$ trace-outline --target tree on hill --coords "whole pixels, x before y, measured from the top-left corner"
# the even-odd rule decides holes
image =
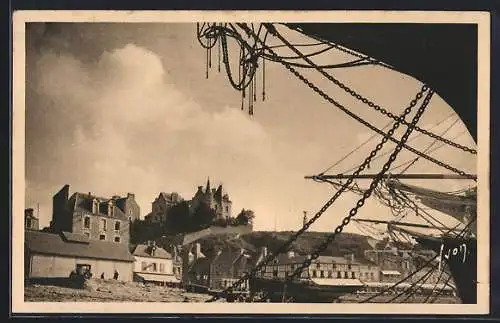
[[[242,209],[242,211],[237,215],[236,220],[237,225],[253,225],[253,221],[255,217],[255,215],[253,211],[252,210],[248,210]]]
[[[196,209],[195,209],[194,213],[190,222],[190,226],[189,226],[191,230],[196,230],[203,229],[210,226],[216,217],[216,212],[204,203],[200,203]]]
[[[190,230],[191,222],[188,202],[184,201],[177,204],[170,208],[167,215],[167,231],[171,233],[177,233],[186,232]]]

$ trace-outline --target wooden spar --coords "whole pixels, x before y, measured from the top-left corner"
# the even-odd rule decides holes
[[[458,174],[439,174],[426,173],[422,174],[387,174],[383,175],[384,178],[403,179],[470,179],[477,179],[477,175],[467,175],[463,176]],[[371,179],[375,178],[378,174],[362,174],[356,175],[348,174],[326,175],[321,175],[305,176],[305,179],[315,179],[319,180],[336,179],[347,179],[351,178],[358,179]]]
[[[422,224],[404,222],[400,222],[384,221],[380,220],[362,219],[353,219],[353,221],[360,222],[366,222],[378,224],[382,224],[397,225],[414,227],[425,228],[440,229],[449,230],[449,228],[443,227],[433,226]],[[459,229],[455,229],[451,231],[460,231]]]

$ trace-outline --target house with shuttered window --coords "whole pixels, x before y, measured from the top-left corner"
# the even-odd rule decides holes
[[[173,256],[164,249],[158,246],[153,242],[149,242],[146,244],[140,244],[136,246],[133,252],[133,255],[135,259],[134,270],[134,281],[147,282],[162,285],[174,286],[180,284],[182,274],[176,260]]]

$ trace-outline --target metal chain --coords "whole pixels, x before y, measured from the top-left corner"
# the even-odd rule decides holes
[[[223,292],[230,292],[234,289],[253,276],[273,259],[278,254],[284,251],[304,232],[309,228],[312,223],[316,221],[353,182],[353,178],[349,178],[348,180],[324,206],[320,210],[316,215],[312,218],[284,244],[275,252],[270,254],[262,261],[258,264],[248,273],[244,275],[230,287]],[[380,134],[384,136],[384,144],[387,140],[391,140],[408,149],[411,148],[393,138],[391,133],[385,133],[372,126],[368,123],[342,106],[334,100],[330,98],[324,93],[292,68],[285,65],[285,62],[280,62],[300,79],[306,82],[306,84],[326,99],[343,110],[357,120]],[[364,170],[371,160],[382,147],[379,143],[374,151],[373,150],[354,174],[354,176]],[[425,85],[413,101],[411,101],[410,106],[414,107],[419,99],[423,96],[423,93],[428,89]],[[216,295],[205,302],[213,302],[221,297]],[[344,224],[345,218],[341,229],[337,228],[336,231],[342,231],[342,228],[350,222],[350,217],[346,224]],[[224,61],[228,66],[227,53],[227,46],[226,48]],[[474,177],[473,176],[464,173],[464,176]],[[418,151],[414,150],[416,154],[423,154]],[[357,208],[361,207],[364,203],[363,202]],[[225,43],[223,40],[222,42],[223,48]],[[409,130],[414,130],[412,126]]]
[[[329,235],[323,243],[319,245],[309,258],[304,261],[294,272],[288,279],[292,279],[298,275],[300,275],[305,268],[309,267],[312,262],[319,257],[321,252],[322,252],[331,244],[338,234],[342,232],[344,227],[348,225],[353,217],[357,214],[358,210],[364,205],[366,199],[368,199],[392,164],[403,147],[404,141],[405,143],[414,129],[413,127],[408,127],[401,139],[400,143],[396,147],[389,159],[384,165],[381,171],[374,179],[371,183],[369,189],[365,191],[354,207],[349,211],[349,215],[344,218],[339,226],[336,227],[333,234]],[[431,89],[418,110],[411,123],[412,126],[417,123],[428,105],[434,93]],[[383,138],[382,142],[377,145],[377,147],[382,146],[387,140],[390,135],[389,134]],[[399,127],[400,123],[396,122],[393,127],[389,132],[394,132]],[[406,109],[403,116],[408,114],[411,110]]]
[[[332,98],[291,66],[287,64],[286,61],[278,59],[277,61],[281,64],[315,92],[319,94],[324,99],[338,108],[351,117],[382,136],[386,136],[386,133],[377,128],[354,113]],[[477,181],[477,177],[474,175],[465,173],[465,172],[445,163],[425,154],[410,146],[403,144],[403,147],[419,156],[432,162],[446,169],[472,180]],[[268,48],[269,52],[276,57],[279,57],[272,49]],[[392,137],[388,138],[395,143],[399,144],[398,140]],[[239,24],[242,29],[249,28],[244,25]]]
[[[354,177],[360,174],[383,147],[383,145],[387,142],[399,125],[399,124],[389,131],[375,148],[347,181],[325,204],[304,226],[288,239],[278,250],[268,255],[248,273],[243,276],[230,287],[224,291],[227,292],[241,285],[243,282],[252,277],[279,254],[287,250],[291,244],[297,240],[299,236],[307,230],[315,221],[321,217],[324,212],[331,206],[354,181]],[[416,95],[404,112],[406,114],[410,113],[412,109],[417,103],[418,101],[428,89],[427,85],[423,85],[420,91]],[[206,302],[212,302],[218,299],[218,296],[214,296]]]
[[[372,125],[347,109],[342,105],[329,96],[306,78],[294,69],[294,68],[285,64],[287,63],[282,61],[281,63],[291,72],[298,78],[302,81],[310,88],[317,93],[327,101],[333,104],[339,108],[347,114],[369,128],[381,135],[385,135],[385,133]],[[428,160],[446,169],[456,173],[462,176],[476,181],[477,179],[475,175],[465,173],[465,172],[445,163],[425,154],[406,144],[403,144],[403,147],[419,156]],[[389,139],[397,144],[401,143],[396,139],[391,137]]]
[[[358,100],[386,116],[402,123],[407,126],[410,124],[403,118],[400,118],[384,108],[358,93],[325,71],[306,56],[298,50],[279,34],[275,29],[273,29],[274,35],[278,37],[282,41],[291,49],[300,56],[308,63],[329,80]],[[443,142],[454,147],[473,154],[477,154],[477,150],[464,146],[442,137],[427,130],[423,129],[416,125],[415,126],[415,130],[424,134],[432,138]]]

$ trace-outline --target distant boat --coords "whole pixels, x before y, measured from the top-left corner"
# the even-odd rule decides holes
[[[341,296],[352,293],[364,288],[364,284],[360,281],[356,279],[324,279],[304,278],[287,281],[281,278],[268,278],[254,277],[249,280],[249,285],[251,293],[262,292],[266,294],[268,299],[273,302],[284,302],[282,301],[305,303],[331,303],[339,299]]]

